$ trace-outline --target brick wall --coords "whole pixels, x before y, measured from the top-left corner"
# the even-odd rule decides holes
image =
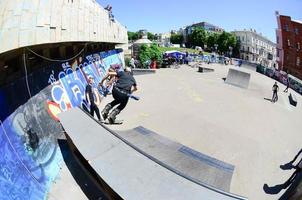
[[[278,29],[276,32],[277,34],[277,48],[279,56],[278,63],[282,70],[288,72],[293,75],[301,79],[302,79],[302,24],[294,21],[288,16],[277,15]]]

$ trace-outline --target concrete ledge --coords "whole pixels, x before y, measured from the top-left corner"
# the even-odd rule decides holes
[[[198,72],[204,73],[207,72],[214,72],[214,69],[203,67],[198,67]]]
[[[294,106],[297,106],[297,100],[294,94],[290,93],[290,95],[288,96],[290,104]]]
[[[233,85],[244,88],[248,88],[250,79],[250,73],[248,73],[235,69],[230,68],[228,72],[228,74],[225,83]]]
[[[132,69],[133,75],[139,75],[152,74],[156,73],[156,70],[154,69],[142,69],[134,68],[136,69]]]

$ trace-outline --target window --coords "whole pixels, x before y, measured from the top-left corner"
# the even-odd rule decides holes
[[[297,46],[297,50],[300,50],[300,43],[298,41]]]
[[[300,57],[297,57],[296,60],[296,66],[300,66],[301,62],[300,64]]]
[[[297,28],[295,28],[295,34],[298,35],[299,33],[299,29]]]
[[[250,49],[248,45],[247,50],[249,53],[250,51]]]
[[[289,31],[289,26],[286,24],[284,28],[286,31]]]
[[[242,41],[244,41],[244,35],[242,38]]]
[[[287,41],[288,46],[290,46],[290,40],[288,38]]]
[[[277,44],[279,44],[279,36],[277,36]]]

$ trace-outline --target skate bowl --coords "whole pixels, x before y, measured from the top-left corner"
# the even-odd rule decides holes
[[[156,70],[154,69],[142,69],[134,68],[136,69],[132,69],[133,75],[139,75],[152,74],[156,73]]]
[[[228,72],[228,74],[226,78],[225,83],[233,85],[239,87],[247,89],[249,85],[250,77],[251,77],[250,73],[249,73],[239,70],[231,68],[230,68]]]
[[[224,191],[198,181],[172,168],[151,155],[146,153],[136,146],[132,144],[105,126],[99,123],[88,115],[82,110],[77,107],[66,112],[59,114],[60,120],[72,143],[76,146],[78,150],[98,175],[110,186],[113,191],[119,195],[121,199],[206,199],[210,200],[219,199],[223,200],[232,199],[245,199],[247,198],[232,194]],[[194,152],[185,148],[181,148],[183,152],[194,154]],[[142,133],[149,134],[147,130],[142,130]]]

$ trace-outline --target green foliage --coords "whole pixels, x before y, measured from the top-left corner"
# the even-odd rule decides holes
[[[153,33],[149,32],[147,34],[148,39],[152,41],[155,40],[155,35]]]
[[[234,48],[233,49],[233,55],[231,56],[238,58],[240,57],[240,44],[241,46],[240,40],[237,40],[236,38],[236,44]]]
[[[214,49],[215,47],[214,45],[218,43],[219,34],[217,33],[208,33],[207,42],[207,47],[211,49]]]
[[[139,53],[139,58],[140,62],[144,65],[146,62],[146,61],[150,60],[151,55],[150,48],[145,44],[144,44],[140,46]]]
[[[181,34],[172,34],[170,40],[172,44],[182,44],[183,42],[183,35]]]
[[[200,28],[195,28],[193,32],[189,35],[188,40],[189,38],[189,43],[191,43],[191,45],[197,46],[204,47],[204,44],[206,44],[207,38],[207,33],[204,29]]]
[[[133,41],[139,39],[139,35],[138,32],[133,32],[129,31],[127,32],[128,36],[128,40],[131,41]]]
[[[162,60],[162,54],[160,50],[161,49],[159,49],[157,44],[153,43],[150,47],[150,56],[151,60],[155,60],[159,62],[163,61]]]
[[[126,67],[127,66],[131,65],[129,64],[130,62],[130,58],[129,57],[125,57],[124,59]]]
[[[230,33],[224,32],[221,34],[220,33],[217,43],[219,46],[218,45],[218,50],[222,53],[226,53],[230,51],[230,47],[234,50],[232,51],[236,50],[237,46],[236,47],[237,41],[236,36]]]
[[[140,46],[139,53],[139,59],[143,66],[145,67],[147,61],[150,61],[155,60],[159,62],[163,61],[162,60],[162,54],[160,50],[157,45],[158,44],[153,44],[149,47],[145,44],[144,44]]]
[[[203,48],[206,43],[208,49],[210,49],[214,50],[215,48],[215,44],[217,45],[217,49],[219,53],[225,54],[229,54],[231,48],[234,56],[238,56],[239,54],[240,47],[240,43],[237,39],[235,35],[227,32],[217,33],[209,32],[205,30],[200,28],[196,28],[188,37],[188,42],[189,46],[199,46]],[[172,38],[171,36],[171,40],[172,42]]]

